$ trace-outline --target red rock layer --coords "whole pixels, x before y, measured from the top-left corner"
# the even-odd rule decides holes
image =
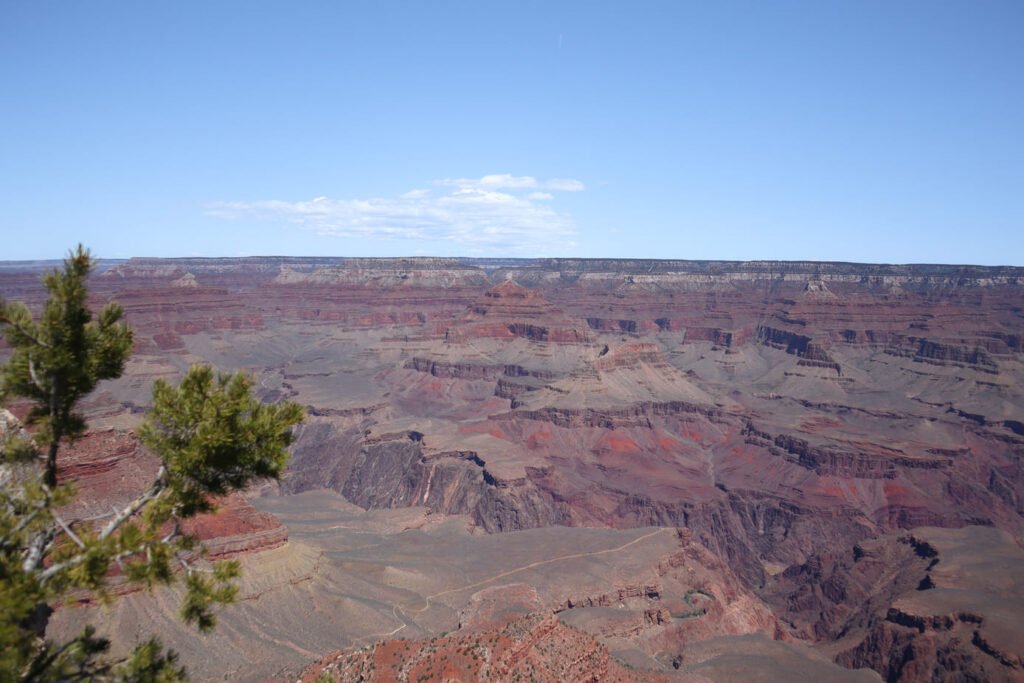
[[[535,614],[516,620],[496,630],[453,635],[418,641],[395,640],[382,642],[364,650],[332,653],[305,671],[300,679],[304,683],[312,683],[325,675],[332,681],[534,681],[548,683],[578,683],[666,681],[667,677],[653,673],[632,671],[617,663],[594,638],[560,622],[556,616]]]
[[[88,432],[81,438],[63,449],[59,461],[59,481],[74,481],[77,494],[64,513],[69,522],[106,515],[112,507],[125,504],[147,488],[160,468],[157,459],[143,448],[132,432],[108,429]],[[256,511],[240,494],[232,494],[215,502],[218,510],[186,521],[183,527],[186,532],[197,536],[207,545],[209,559],[223,559],[241,554],[249,554],[280,546],[287,542],[287,529],[272,515]]]

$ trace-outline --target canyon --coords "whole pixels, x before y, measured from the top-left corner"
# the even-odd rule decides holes
[[[78,482],[77,515],[87,516],[142,489],[156,464],[133,437],[155,378],[177,379],[192,362],[248,372],[262,401],[296,400],[307,409],[284,480],[227,500],[194,526],[214,557],[238,557],[244,567],[240,604],[223,611],[215,634],[200,639],[175,621],[173,592],[127,593],[108,606],[90,603],[59,608],[50,625],[56,635],[92,619],[126,647],[141,633],[158,632],[199,680],[520,680],[788,680],[885,681],[1024,680],[1024,312],[1024,268],[830,263],[591,260],[266,258],[107,261],[89,283],[96,303],[118,300],[135,332],[135,351],[121,379],[102,384],[84,406],[92,431],[69,451],[62,474]],[[51,263],[0,263],[0,296],[39,308],[44,298],[38,275]]]

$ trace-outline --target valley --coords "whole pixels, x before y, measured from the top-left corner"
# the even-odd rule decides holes
[[[197,522],[213,553],[242,559],[245,572],[240,604],[224,611],[217,631],[201,640],[176,622],[170,597],[131,592],[111,605],[60,608],[51,628],[66,629],[95,614],[126,646],[137,632],[157,631],[199,680],[295,680],[325,672],[342,680],[417,680],[419,676],[510,679],[516,674],[548,680],[621,680],[792,680],[793,671],[815,671],[814,680],[1024,680],[1024,584],[1024,383],[1024,268],[834,263],[569,260],[247,258],[243,259],[136,259],[109,263],[89,282],[97,303],[115,299],[125,307],[137,347],[122,378],[102,385],[86,404],[91,429],[66,475],[80,482],[82,513],[132,494],[152,465],[132,437],[155,378],[177,379],[192,362],[248,372],[262,401],[293,400],[307,407],[284,481],[225,502],[222,512]],[[0,295],[40,305],[39,264],[0,267]]]

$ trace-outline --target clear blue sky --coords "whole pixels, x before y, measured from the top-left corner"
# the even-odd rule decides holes
[[[795,259],[1024,265],[1024,2],[1016,0],[666,2],[528,1],[143,2],[0,0],[0,259],[53,258],[80,240],[101,256],[370,255],[447,255]]]

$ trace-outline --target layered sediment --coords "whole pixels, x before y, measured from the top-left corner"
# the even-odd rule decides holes
[[[175,378],[190,361],[249,371],[263,400],[293,399],[309,407],[281,493],[294,494],[327,487],[368,510],[427,509],[434,515],[465,515],[479,531],[492,533],[563,526],[629,528],[655,526],[688,528],[696,544],[731,568],[744,588],[786,617],[772,638],[802,640],[827,649],[845,666],[868,666],[892,680],[943,680],[943,672],[986,672],[1016,672],[1015,650],[955,611],[909,610],[901,596],[922,581],[913,547],[889,540],[923,526],[953,529],[984,527],[1024,539],[1024,269],[960,266],[599,260],[357,259],[136,259],[112,265],[91,281],[96,300],[118,299],[136,331],[137,350],[123,379],[100,388],[88,406],[91,421],[130,430],[144,409],[153,377]],[[112,444],[95,458],[67,465],[103,489],[122,470],[126,481],[144,477],[145,462]],[[40,305],[34,270],[0,269],[0,294]],[[593,617],[611,636],[666,617],[654,607],[619,623],[606,614]],[[679,613],[714,607],[677,605]]]

